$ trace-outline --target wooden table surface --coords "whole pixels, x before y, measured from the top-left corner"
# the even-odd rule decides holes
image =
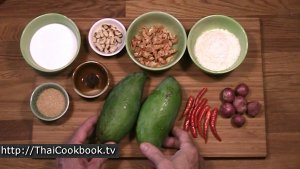
[[[55,12],[61,13],[73,19],[81,19],[96,20],[103,17],[132,18],[149,11],[160,10],[167,12],[179,18],[200,18],[212,14],[222,14],[235,17],[259,18],[261,22],[262,54],[263,62],[265,103],[268,153],[267,158],[243,158],[235,159],[209,158],[204,161],[207,169],[219,168],[226,169],[244,168],[271,169],[298,169],[300,165],[300,112],[300,106],[299,102],[300,96],[300,0],[246,0],[242,1],[236,0],[221,1],[215,0],[151,0],[146,1],[136,0],[120,1],[88,0],[84,1],[64,0],[53,2],[46,0],[33,1],[9,0],[0,0],[0,127],[0,143],[31,143],[32,133],[33,117],[28,104],[29,97],[35,84],[33,79],[42,74],[33,70],[22,58],[19,47],[19,41],[21,33],[27,23],[35,17],[44,13]],[[0,159],[0,168],[53,168],[55,161],[51,160],[16,159]],[[133,168],[138,169],[147,168],[149,162],[144,159],[119,159],[106,162],[105,168]]]

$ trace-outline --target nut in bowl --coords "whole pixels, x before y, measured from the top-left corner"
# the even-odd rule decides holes
[[[187,39],[185,30],[181,23],[173,16],[169,14],[162,12],[150,12],[142,15],[136,18],[131,24],[128,28],[127,32],[126,45],[126,49],[130,58],[139,66],[145,69],[155,71],[164,70],[169,68],[176,64],[180,60],[184,53],[186,48],[186,39]]]
[[[194,63],[201,69],[207,73],[216,74],[221,74],[229,72],[235,69],[242,63],[246,56],[248,48],[248,40],[247,35],[245,31],[241,25],[235,20],[227,16],[219,15],[212,15],[204,18],[195,23],[191,29],[188,36],[188,41],[187,45],[189,54]]]
[[[115,55],[121,51],[124,48],[125,44],[126,29],[122,23],[115,19],[109,18],[105,18],[96,22],[90,29],[88,37],[88,40],[91,47],[95,52],[102,56],[111,56]]]
[[[73,78],[73,83],[75,92],[81,96],[85,98],[94,98],[99,96],[103,94],[107,91],[108,91],[110,83],[111,80],[110,75],[106,67],[102,64],[95,61],[88,61],[81,64],[74,70],[72,78]]]
[[[42,120],[47,121],[52,121],[56,120],[60,118],[67,112],[69,105],[69,98],[68,94],[65,89],[61,86],[55,83],[46,83],[39,85],[33,92],[30,101],[30,106],[33,113],[36,117]]]

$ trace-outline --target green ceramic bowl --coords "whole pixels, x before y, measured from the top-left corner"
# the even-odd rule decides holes
[[[152,12],[146,13],[136,18],[130,25],[127,30],[126,43],[126,49],[130,58],[139,66],[145,69],[155,71],[164,70],[169,68],[176,64],[182,57],[184,53],[186,48],[186,44],[187,36],[184,28],[180,21],[175,18],[175,17],[167,13],[156,11]],[[146,66],[142,64],[134,57],[133,52],[131,48],[131,41],[138,32],[143,26],[149,27],[154,25],[162,25],[178,38],[178,42],[174,45],[173,44],[173,48],[177,49],[177,51],[174,55],[173,59],[167,64],[161,67],[155,68]]]
[[[55,13],[49,13],[37,17],[27,24],[27,25],[23,31],[21,36],[20,43],[20,47],[23,57],[29,65],[38,70],[44,72],[56,72],[61,70],[65,68],[71,64],[75,59],[80,49],[81,40],[80,33],[75,23],[70,19],[63,15]],[[76,38],[77,43],[77,47],[74,52],[75,53],[73,57],[64,65],[58,68],[54,69],[48,69],[43,67],[36,63],[32,57],[30,50],[30,46],[31,40],[34,34],[41,28],[45,26],[50,24],[54,24],[54,23],[63,25],[70,29],[74,34]]]
[[[247,35],[245,31],[241,25],[235,20],[234,19],[227,16],[219,15],[212,15],[204,18],[195,23],[191,29],[188,36],[187,45],[188,51],[190,56],[193,61],[199,68],[208,73],[215,74],[221,74],[229,72],[233,70],[239,66],[242,63],[246,56],[248,48],[248,40]],[[200,64],[196,58],[194,50],[195,45],[198,37],[203,33],[213,29],[224,29],[228,31],[236,36],[239,42],[241,49],[240,54],[237,59],[235,63],[231,66],[223,70],[218,71],[212,70],[209,69]]]
[[[38,118],[45,121],[53,121],[58,119],[62,117],[67,111],[69,107],[69,98],[68,94],[64,88],[58,84],[54,83],[44,83],[36,87],[32,93],[30,100],[30,105],[32,113]],[[65,101],[64,101],[65,103],[63,111],[58,115],[54,117],[45,116],[44,114],[40,112],[37,105],[37,101],[41,93],[47,89],[55,89],[62,93],[62,94],[64,97]],[[54,99],[50,99],[48,104],[49,104],[55,100],[55,97]]]

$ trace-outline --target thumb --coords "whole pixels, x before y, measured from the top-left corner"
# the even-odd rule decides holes
[[[140,148],[143,154],[151,161],[157,166],[158,166],[160,162],[164,161],[166,159],[165,157],[159,149],[153,145],[149,143],[142,143],[141,145],[140,143]]]
[[[89,168],[87,169],[97,169],[101,168],[104,163],[107,159],[108,158],[93,158],[89,163]],[[104,143],[106,144],[116,144],[115,142],[109,141],[109,142]]]
[[[101,168],[104,163],[107,159],[108,158],[94,158],[89,162],[89,166],[88,169],[97,169]]]

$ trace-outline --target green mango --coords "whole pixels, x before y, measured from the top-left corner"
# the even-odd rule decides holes
[[[139,143],[145,142],[149,142],[158,147],[160,147],[172,128],[176,119],[181,103],[182,98],[181,93],[181,89],[179,84],[174,77],[169,76],[161,82],[157,88],[149,95],[143,104],[140,111],[137,123],[136,132],[136,138]]]
[[[118,142],[130,132],[136,123],[141,104],[142,97],[144,88],[144,84],[147,78],[146,73],[136,73],[130,74],[119,82],[112,90],[109,94],[103,106],[101,113],[97,122],[96,133],[96,138],[97,142],[103,143],[109,141]]]

